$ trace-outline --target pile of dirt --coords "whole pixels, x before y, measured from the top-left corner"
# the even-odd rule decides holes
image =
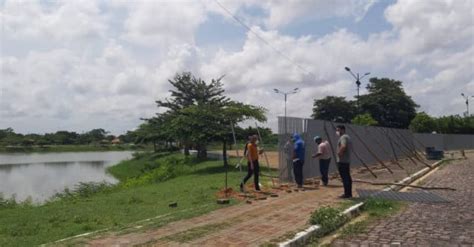
[[[240,196],[241,194],[242,193],[232,190],[234,189],[230,187],[226,189],[224,188],[223,188],[216,193],[216,197],[219,199],[228,198],[232,198],[240,200],[244,200],[245,199]]]

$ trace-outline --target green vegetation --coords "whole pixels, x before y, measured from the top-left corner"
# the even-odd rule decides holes
[[[321,99],[315,99],[313,106],[313,112],[312,117],[315,119],[332,121],[336,121],[344,123],[349,123],[353,119],[356,114],[357,109],[356,109],[354,101],[348,101],[343,97],[332,96],[328,96]]]
[[[411,130],[421,133],[431,133],[433,132],[445,134],[474,134],[474,116],[462,117],[457,115],[451,116],[436,117],[432,117],[422,111],[421,113],[418,113],[409,126]]]
[[[407,128],[416,114],[416,108],[419,106],[403,91],[402,82],[386,78],[371,78],[367,86],[368,93],[359,96],[360,109],[355,108],[355,101],[348,101],[343,97],[328,96],[322,99],[315,100],[313,107],[313,112],[312,117],[316,119],[341,122],[342,123],[349,123],[352,121],[360,121],[354,118],[359,114],[368,114],[379,126],[399,128]],[[375,122],[371,121],[371,124]]]
[[[89,152],[116,151],[139,150],[151,150],[152,147],[144,145],[131,145],[126,144],[122,145],[56,145],[34,146],[0,146],[0,153],[29,153],[58,152]]]
[[[197,152],[198,158],[207,158],[207,146],[213,142],[217,142],[222,143],[222,151],[225,152],[227,143],[233,143],[232,136],[231,127],[246,120],[266,121],[265,110],[264,108],[247,104],[232,100],[224,95],[223,85],[221,82],[222,77],[217,79],[213,79],[208,83],[200,78],[196,78],[189,72],[176,74],[174,78],[169,81],[172,87],[170,98],[156,101],[158,107],[167,111],[156,114],[157,116],[146,120],[137,131],[149,137],[147,139],[155,143],[159,140],[163,140],[169,142],[179,143],[183,148],[186,155],[189,155],[189,149],[194,148]]]
[[[401,209],[404,204],[402,202],[396,201],[387,200],[370,198],[370,199],[366,200],[362,208],[364,212],[368,213],[370,217],[381,218],[381,217],[385,217],[391,215]]]
[[[330,207],[323,207],[313,212],[309,220],[310,224],[316,225],[320,225],[321,229],[318,232],[317,237],[321,237],[335,230],[342,225],[348,220],[346,216],[342,214],[342,211],[338,209]]]
[[[0,246],[18,245],[25,246],[39,245],[80,234],[104,229],[115,230],[126,228],[141,220],[161,216],[147,223],[154,227],[160,226],[169,222],[202,214],[216,209],[223,206],[215,204],[215,193],[224,186],[224,168],[221,161],[199,161],[182,156],[184,155],[163,153],[153,154],[138,154],[134,159],[123,162],[116,166],[110,168],[109,172],[121,179],[117,186],[103,183],[81,184],[72,190],[66,190],[42,205],[34,205],[29,202],[18,203],[10,199],[0,199]],[[230,166],[228,176],[230,185],[237,185],[243,175]],[[167,205],[173,202],[178,202],[178,208],[171,208]]]
[[[417,113],[416,111],[419,106],[415,103],[411,97],[405,93],[401,81],[385,78],[371,78],[367,86],[368,93],[359,97],[360,108],[356,108],[356,101],[347,100],[343,97],[331,96],[327,96],[321,99],[315,99],[313,106],[313,113],[311,117],[315,119],[341,122],[342,123],[351,123],[360,125],[390,127],[393,128],[410,128],[412,131],[420,133],[431,133],[433,132],[445,134],[474,134],[474,116],[463,116],[456,115],[437,117],[433,117],[423,112]]]
[[[367,126],[374,126],[378,125],[378,122],[374,119],[373,119],[371,115],[367,113],[363,114],[360,114],[355,117],[351,120],[352,124]]]

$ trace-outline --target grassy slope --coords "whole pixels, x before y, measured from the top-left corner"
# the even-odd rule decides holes
[[[220,207],[215,202],[215,194],[224,184],[224,171],[221,161],[208,161],[195,164],[192,174],[183,175],[166,181],[127,188],[120,186],[114,188],[110,191],[97,193],[85,198],[68,199],[49,202],[41,206],[17,206],[13,208],[0,208],[0,246],[28,246],[41,244],[87,232],[108,228],[117,229],[133,222],[160,215],[171,213],[169,217],[158,224],[202,214]],[[109,171],[116,175],[123,181],[128,177],[132,177],[140,174],[140,170],[149,158],[145,157],[134,161],[126,161]],[[243,175],[231,167],[229,174],[229,184],[236,186]],[[178,208],[174,209],[168,207],[169,202],[178,202]]]

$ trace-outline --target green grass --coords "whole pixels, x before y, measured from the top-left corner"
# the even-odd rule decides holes
[[[125,228],[134,222],[160,215],[167,215],[166,217],[153,221],[152,226],[157,227],[169,222],[202,214],[224,206],[216,205],[216,192],[224,186],[224,169],[221,161],[208,161],[200,162],[187,160],[186,164],[179,163],[182,157],[176,154],[165,156],[158,154],[154,157],[147,155],[139,157],[135,160],[123,162],[114,168],[110,168],[109,172],[116,175],[121,181],[118,186],[86,185],[80,190],[82,195],[76,191],[62,194],[56,199],[39,206],[35,206],[27,203],[12,205],[12,201],[4,200],[5,207],[0,207],[0,246],[29,246],[42,244],[84,233],[108,228],[113,230]],[[228,175],[229,185],[235,188],[243,175],[230,166]],[[161,177],[163,173],[153,171],[164,169],[171,169],[175,177]],[[182,168],[173,168],[168,164],[163,165],[165,159],[177,161]],[[178,202],[178,208],[168,208],[170,202]],[[142,184],[138,183],[126,186],[130,181],[140,181],[147,180]],[[150,179],[144,179],[150,174],[156,174]]]
[[[36,153],[59,152],[83,152],[114,151],[137,150],[152,150],[153,146],[143,146],[127,145],[122,145],[58,145],[36,146],[0,146],[0,153]]]

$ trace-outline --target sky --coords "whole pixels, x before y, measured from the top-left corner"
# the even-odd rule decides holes
[[[467,109],[461,94],[474,95],[474,0],[272,0],[176,0],[172,1],[144,0],[77,0],[73,1],[27,0],[0,0],[0,129],[11,127],[20,133],[46,133],[64,130],[83,132],[95,128],[103,128],[114,134],[120,134],[137,127],[143,118],[154,116],[159,110],[154,101],[169,97],[170,85],[168,81],[177,73],[188,71],[206,81],[223,76],[225,94],[235,100],[264,107],[268,110],[266,126],[277,129],[277,117],[284,114],[284,96],[274,93],[274,87],[286,92],[296,87],[302,90],[288,98],[288,116],[310,118],[314,100],[330,95],[342,96],[352,100],[357,91],[352,77],[344,69],[345,65],[360,73],[370,72],[372,77],[386,77],[402,81],[406,92],[420,105],[419,110],[434,116],[461,114]],[[366,93],[367,78],[363,79],[361,93]]]

